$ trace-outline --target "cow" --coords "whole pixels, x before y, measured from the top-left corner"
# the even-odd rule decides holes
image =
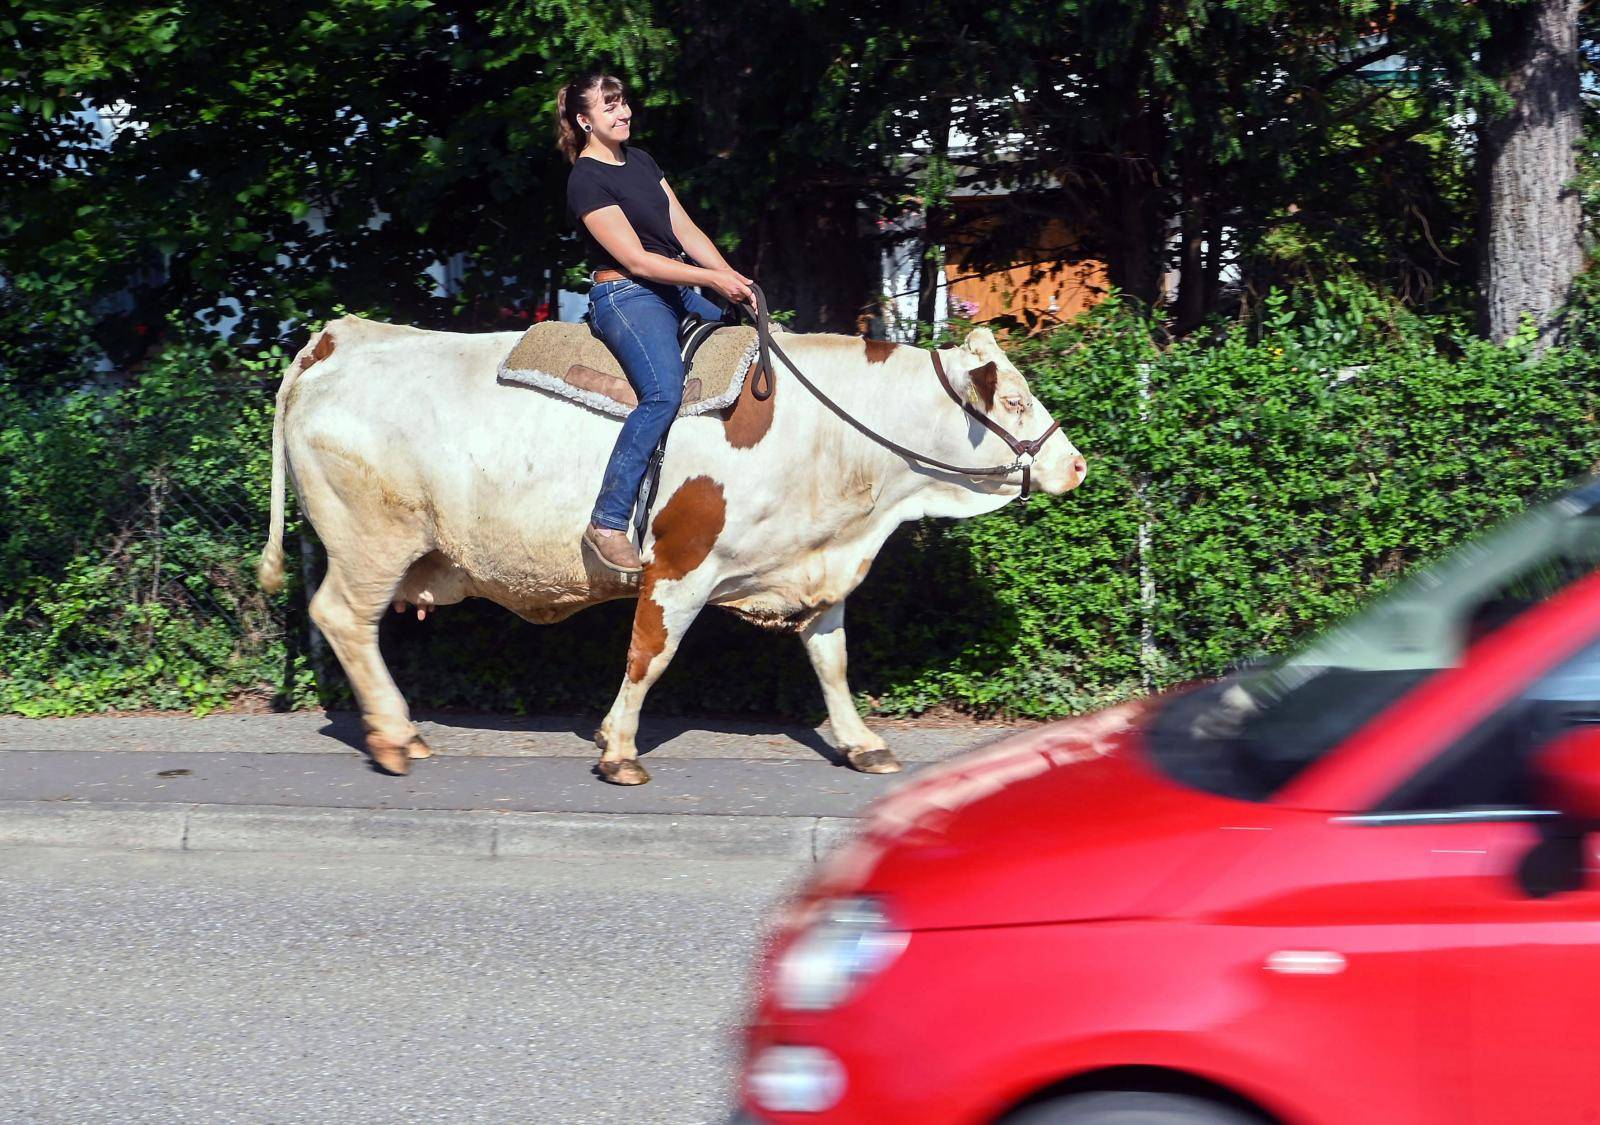
[[[857,713],[846,679],[845,605],[887,538],[901,523],[929,516],[963,518],[994,511],[1023,493],[1022,471],[971,476],[929,466],[872,438],[873,434],[950,467],[1007,466],[1018,459],[979,413],[1022,441],[1046,434],[1054,423],[987,328],[973,329],[960,346],[939,351],[952,393],[940,384],[928,349],[836,334],[784,333],[777,338],[798,369],[859,425],[851,425],[778,366],[758,391],[753,373],[726,412],[677,419],[671,431],[638,576],[602,567],[579,543],[620,421],[541,391],[496,380],[496,370],[519,334],[432,331],[345,315],[315,332],[281,376],[273,428],[270,528],[257,573],[265,591],[281,588],[286,468],[327,555],[327,571],[308,608],[355,690],[374,767],[399,776],[430,753],[380,655],[377,626],[390,603],[427,609],[475,597],[491,599],[532,623],[551,623],[603,601],[632,597],[637,603],[621,687],[595,736],[601,777],[618,785],[648,782],[635,742],[642,704],[703,606],[720,606],[757,625],[799,634],[818,677],[835,741],[852,768],[869,773],[895,773],[900,762]],[[1087,463],[1063,431],[1055,430],[1037,451],[1031,467],[1032,487],[1059,496],[1083,482]]]

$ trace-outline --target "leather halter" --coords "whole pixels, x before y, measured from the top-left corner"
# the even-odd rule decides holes
[[[971,467],[955,466],[913,451],[874,431],[837,404],[804,375],[771,336],[769,310],[763,291],[752,282],[759,353],[759,368],[751,377],[751,394],[757,401],[769,398],[772,392],[770,353],[775,353],[801,384],[828,409],[867,438],[901,456],[930,467],[963,476],[1007,476],[1020,470],[1022,474],[1022,497],[1026,498],[1031,492],[1031,465],[1039,450],[1060,426],[1056,420],[1038,438],[1023,442],[958,395],[949,381],[937,350],[928,350],[942,387],[965,412],[1003,440],[1016,456],[1016,460],[1005,466]]]
[[[1053,420],[1050,426],[1036,438],[1026,441],[1017,438],[957,393],[948,378],[937,350],[930,349],[930,355],[940,382],[947,394],[970,416],[1007,443],[1020,462],[1025,456],[1029,461],[1022,465],[1022,498],[1028,497],[1031,490],[1031,466],[1040,449],[1059,427],[1059,420]]]

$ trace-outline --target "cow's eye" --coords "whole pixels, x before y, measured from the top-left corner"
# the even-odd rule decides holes
[[[1026,410],[1027,406],[1026,400],[1020,396],[1005,396],[1002,400],[1004,407],[1009,411],[1020,414]]]

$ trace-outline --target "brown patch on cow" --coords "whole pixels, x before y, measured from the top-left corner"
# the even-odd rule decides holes
[[[868,363],[884,363],[893,355],[899,346],[894,342],[866,337],[863,341]]]
[[[770,430],[774,414],[777,384],[775,380],[765,380],[771,392],[766,399],[755,398],[754,390],[760,370],[759,359],[752,362],[737,399],[724,418],[724,435],[729,444],[735,449],[749,449],[758,444]]]
[[[996,363],[991,360],[969,372],[969,379],[981,398],[985,412],[992,409],[997,391],[998,375]]]
[[[697,476],[687,480],[678,488],[654,519],[652,529],[655,539],[653,558],[646,572],[646,579],[677,580],[696,569],[708,556],[725,524],[726,505],[723,485],[707,476]]]
[[[653,659],[666,649],[667,635],[662,608],[652,596],[658,582],[681,579],[701,565],[709,555],[725,524],[726,508],[723,486],[709,477],[699,476],[685,481],[673,494],[651,524],[655,539],[653,555],[643,574],[628,655],[627,676],[635,684],[644,678]]]
[[[331,334],[324,330],[315,341],[310,355],[301,359],[299,369],[303,372],[315,363],[326,358],[334,352],[334,340]]]
[[[629,681],[636,683],[642,680],[647,673],[650,662],[665,648],[666,632],[662,607],[646,592],[638,599],[628,655],[627,674]]]

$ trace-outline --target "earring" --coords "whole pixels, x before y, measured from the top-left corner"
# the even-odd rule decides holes
[[[592,133],[592,125],[586,123],[582,125],[583,131],[586,133]]]

